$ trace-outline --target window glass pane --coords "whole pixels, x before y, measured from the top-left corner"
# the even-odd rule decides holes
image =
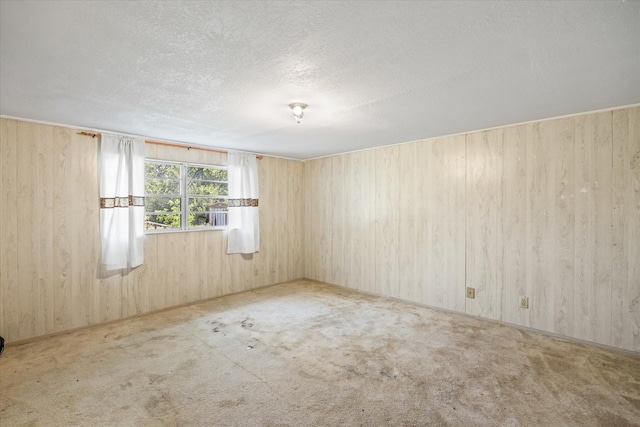
[[[180,165],[176,164],[167,164],[151,162],[145,162],[145,175],[146,179],[163,178],[180,179]]]
[[[188,179],[187,186],[187,192],[191,195],[228,195],[227,182],[227,171],[223,169],[189,166],[187,174]]]
[[[145,230],[172,230],[177,229],[178,231],[181,227],[181,213],[169,213],[165,214],[145,214]]]
[[[219,212],[211,211],[207,213],[190,213],[188,217],[188,228],[191,229],[196,228],[219,227],[223,227],[227,225],[227,212]]]
[[[172,197],[150,196],[145,197],[145,211],[148,213],[155,213],[168,212],[181,213],[181,205],[179,197]]]
[[[207,212],[211,209],[217,208],[226,210],[227,206],[227,201],[223,199],[215,198],[193,197],[189,197],[189,212]]]
[[[188,228],[194,228],[209,227],[209,215],[205,213],[189,213],[188,218]]]
[[[209,224],[214,227],[227,227],[227,222],[228,214],[225,210],[224,212],[212,211],[209,216]]]
[[[154,194],[167,195],[180,195],[180,184],[179,180],[155,179],[147,179],[145,182],[145,193],[148,195]]]
[[[212,226],[226,226],[226,217],[227,205],[226,200],[217,198],[207,198],[199,197],[197,198],[189,198],[189,212],[188,225],[191,229],[193,227]]]
[[[228,188],[227,183],[208,182],[208,181],[192,180],[188,182],[188,186],[187,190],[190,195],[209,195],[213,196],[220,195],[228,195]]]
[[[212,209],[216,208],[226,210],[226,200],[223,200],[215,198],[201,198],[203,197],[194,198],[190,197],[188,209],[189,213],[208,213]]]
[[[190,180],[199,180],[216,181],[227,182],[227,170],[210,167],[206,167],[188,166],[187,178]]]
[[[173,195],[180,195],[180,165],[149,162],[145,162],[145,193],[148,195],[156,194]]]

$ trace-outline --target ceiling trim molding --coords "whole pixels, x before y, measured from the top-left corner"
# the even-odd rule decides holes
[[[601,109],[570,114],[520,122],[492,127],[469,130],[452,134],[448,134],[431,137],[396,143],[350,151],[311,158],[302,160],[304,162],[354,153],[403,145],[424,141],[428,141],[440,138],[445,138],[468,134],[471,133],[481,132],[528,124],[548,121],[579,116],[588,114],[592,114],[610,111],[615,111],[630,108],[640,107],[640,103],[635,103],[627,105]]]
[[[66,128],[76,130],[85,131],[98,134],[105,133],[109,133],[157,141],[159,142],[170,143],[186,147],[209,150],[233,151],[251,154],[259,156],[283,159],[288,160],[301,161],[303,160],[268,154],[239,150],[232,148],[218,147],[199,144],[193,144],[188,142],[166,139],[144,135],[138,135],[117,131],[101,129],[51,122],[12,116],[4,115],[0,115],[0,119],[6,119],[38,124]]]

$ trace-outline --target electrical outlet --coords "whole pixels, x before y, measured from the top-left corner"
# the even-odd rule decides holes
[[[520,296],[520,308],[524,309],[528,309],[529,307],[529,298],[526,296]]]
[[[469,287],[467,287],[466,290],[466,297],[472,299],[476,298],[475,297],[475,288]]]

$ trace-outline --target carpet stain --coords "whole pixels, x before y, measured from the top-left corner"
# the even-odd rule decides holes
[[[147,374],[148,380],[149,380],[148,383],[150,385],[157,383],[161,383],[161,382],[165,381],[166,377],[165,375],[151,374]]]
[[[154,336],[149,339],[149,341],[157,341],[172,340],[176,338],[180,338],[176,335],[161,335],[159,336]]]
[[[214,321],[208,322],[213,326],[212,331],[215,333],[221,332],[225,327],[226,326],[225,323]]]
[[[196,359],[191,358],[181,362],[176,371],[185,371],[192,370],[200,366]]]
[[[640,414],[640,400],[639,398],[635,398],[628,396],[623,395],[622,397],[633,406],[635,407],[639,414]]]
[[[218,403],[218,407],[223,408],[228,408],[240,406],[245,404],[246,402],[245,398],[242,397],[234,400],[223,400]]]
[[[159,396],[151,396],[146,402],[144,406],[149,415],[152,417],[162,421],[166,425],[177,425],[175,418],[178,412],[168,397],[164,394]]]

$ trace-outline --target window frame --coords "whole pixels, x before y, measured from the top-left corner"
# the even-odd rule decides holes
[[[217,195],[213,196],[198,194],[188,194],[188,187],[189,182],[188,173],[188,167],[215,169],[228,171],[227,165],[217,165],[177,161],[149,158],[145,158],[145,198],[159,196],[173,196],[180,199],[180,228],[160,229],[144,229],[144,234],[156,234],[205,231],[226,230],[228,225],[218,226],[198,226],[200,227],[189,226],[189,207],[188,202],[190,198],[211,198],[212,200],[228,200],[228,195]],[[146,175],[146,167],[147,163],[171,165],[179,166],[179,176],[178,180],[180,193],[175,195],[171,194],[163,195],[151,194],[147,194],[146,189],[147,178]],[[145,223],[148,214],[157,214],[154,212],[147,212],[145,203]],[[228,189],[228,178],[227,181],[217,181],[217,182],[226,184]],[[228,209],[225,213],[228,215]]]

